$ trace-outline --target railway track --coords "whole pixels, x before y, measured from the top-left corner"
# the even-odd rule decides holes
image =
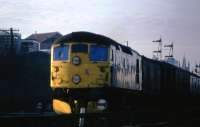
[[[133,113],[134,112],[129,112],[107,113],[95,113],[81,114],[59,115],[54,114],[56,113],[50,112],[46,112],[44,113],[18,113],[0,114],[0,125],[4,125],[4,127],[59,127],[112,127],[191,127],[189,126],[195,127],[199,127],[200,125],[199,120],[200,122],[200,115],[195,115],[195,117],[193,117],[189,114],[177,114],[175,117],[174,114],[169,115],[152,112],[141,113],[137,112]]]

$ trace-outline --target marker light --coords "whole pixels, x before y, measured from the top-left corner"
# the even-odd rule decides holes
[[[72,63],[75,65],[79,65],[81,62],[81,61],[80,57],[76,56],[75,55],[72,59]]]
[[[106,109],[107,107],[107,101],[104,99],[99,99],[97,102],[97,109],[102,111]]]
[[[80,76],[78,75],[74,75],[72,78],[72,82],[76,84],[78,84],[81,80]]]

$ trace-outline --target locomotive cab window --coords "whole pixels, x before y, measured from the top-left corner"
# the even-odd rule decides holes
[[[90,48],[89,56],[91,61],[107,61],[108,57],[108,48],[104,46],[100,45],[91,45]]]
[[[71,52],[76,53],[80,52],[83,53],[88,53],[88,45],[86,44],[73,44],[71,47]]]
[[[67,45],[63,46],[59,46],[54,48],[53,59],[56,60],[68,60],[68,58],[69,46]]]

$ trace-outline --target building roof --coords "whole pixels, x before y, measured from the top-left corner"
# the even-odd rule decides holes
[[[0,31],[0,35],[11,35],[9,33],[4,31]]]
[[[29,40],[35,40],[41,43],[50,38],[55,37],[53,36],[58,35],[63,36],[58,32],[51,32],[47,33],[38,33],[32,34],[26,38],[24,39]]]

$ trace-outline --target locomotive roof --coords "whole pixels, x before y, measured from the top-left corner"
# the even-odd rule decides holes
[[[63,36],[58,39],[53,43],[56,44],[60,44],[70,42],[76,42],[74,43],[79,42],[77,43],[83,42],[94,43],[94,42],[99,44],[108,45],[112,45],[119,46],[121,47],[123,52],[130,54],[132,54],[132,52],[136,52],[138,54],[140,53],[138,53],[132,49],[130,47],[126,46],[123,45],[117,42],[112,39],[102,35],[89,32],[81,31],[77,31],[79,32],[73,32],[69,34]]]
[[[74,42],[80,42],[78,43],[82,42],[95,43],[93,42],[106,45],[110,45],[112,44],[114,45],[119,44],[117,42],[105,36],[89,32],[81,31],[77,31],[79,32],[73,32],[68,34],[61,37],[58,40],[57,39],[55,43],[59,43],[57,44],[61,43]]]

